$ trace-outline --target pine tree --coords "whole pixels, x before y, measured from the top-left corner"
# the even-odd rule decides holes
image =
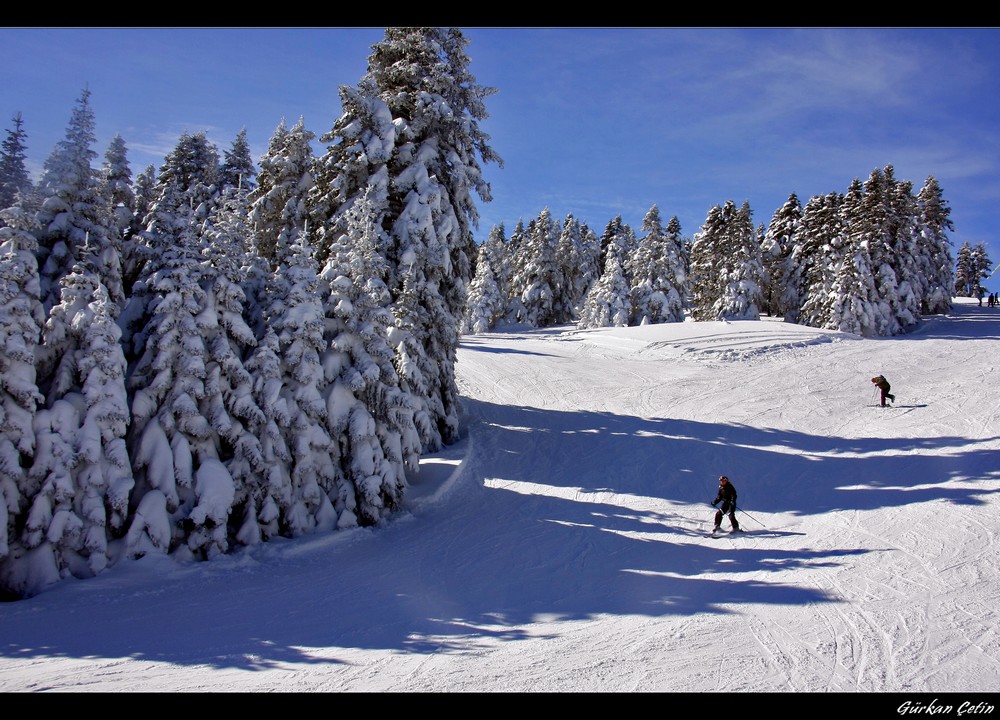
[[[384,281],[387,263],[378,250],[382,240],[372,202],[364,195],[347,216],[347,233],[332,253],[320,276],[328,283],[330,295],[326,302],[326,336],[329,340],[323,366],[328,368],[327,418],[336,453],[334,484],[326,488],[338,513],[338,527],[376,524],[401,505],[406,486],[406,470],[416,471],[421,443],[413,418],[415,403],[401,383],[394,364],[395,355],[388,340],[394,320],[386,307],[389,293]]]
[[[918,229],[923,258],[924,292],[921,304],[923,313],[928,314],[946,313],[952,308],[952,290],[955,284],[955,273],[951,250],[951,242],[947,234],[954,229],[950,216],[950,208],[944,199],[942,190],[935,177],[929,176],[917,196],[918,208]]]
[[[80,249],[87,241],[100,262],[100,278],[116,303],[125,302],[121,292],[120,261],[109,238],[108,217],[100,190],[98,173],[90,165],[97,155],[92,148],[95,141],[94,116],[89,104],[90,91],[84,89],[72,113],[64,139],[59,142],[44,164],[44,171],[38,187],[41,203],[37,218],[40,227],[39,242],[39,268],[43,304],[46,311],[59,301],[59,281],[81,258]]]
[[[576,320],[582,303],[587,292],[597,278],[597,269],[596,240],[573,215],[569,213],[562,224],[562,229],[557,243],[556,258],[559,274],[556,308],[556,323],[567,323]]]
[[[7,135],[0,146],[0,211],[13,206],[17,201],[19,195],[28,193],[33,187],[25,165],[26,157],[26,141],[27,135],[23,127],[22,115],[19,111],[12,117],[13,127],[7,131]]]
[[[526,237],[521,247],[523,262],[521,269],[520,280],[523,286],[519,299],[526,312],[522,320],[535,327],[546,327],[560,322],[557,305],[561,287],[562,275],[557,254],[560,231],[558,223],[552,219],[549,209],[545,207],[530,227]]]
[[[126,367],[119,341],[120,330],[113,320],[117,312],[94,268],[81,264],[62,279],[61,303],[53,308],[44,330],[44,348],[58,357],[45,408],[37,411],[34,426],[39,450],[29,474],[39,489],[34,496],[24,530],[24,545],[39,559],[50,565],[50,572],[63,576],[91,577],[109,565],[109,543],[124,526],[133,481],[130,462],[124,439],[129,417],[124,378]]]
[[[224,158],[219,168],[219,178],[220,192],[228,187],[235,188],[247,193],[253,190],[255,186],[254,178],[256,174],[247,137],[246,129],[244,127],[237,135],[232,144],[231,149],[224,151]]]
[[[836,296],[832,289],[836,270],[841,264],[846,238],[842,209],[843,199],[838,193],[834,192],[811,198],[803,209],[800,232],[801,253],[809,260],[803,267],[801,304],[798,315],[798,321],[812,327],[829,327],[833,317],[833,304]]]
[[[713,320],[718,319],[716,306],[721,296],[724,279],[723,253],[726,252],[725,235],[736,206],[729,200],[723,206],[716,205],[710,209],[700,233],[696,234],[691,248],[691,284],[692,316],[695,321]]]
[[[501,291],[488,247],[485,243],[480,249],[476,265],[476,274],[470,286],[463,333],[478,334],[491,331],[504,316],[507,306],[507,302]]]
[[[844,231],[844,241],[838,265],[832,269],[835,274],[832,280],[830,291],[832,301],[826,328],[870,337],[876,334],[875,304],[877,297],[868,244],[864,230],[863,201],[863,186],[857,177],[849,187],[840,205],[840,216]]]
[[[786,316],[786,309],[784,301],[786,297],[785,289],[789,282],[791,254],[799,241],[798,236],[801,231],[802,207],[796,193],[791,193],[782,207],[776,210],[768,226],[762,246],[762,257],[768,280],[764,295],[764,312],[772,316]],[[795,304],[796,311],[800,305],[800,301]]]
[[[631,289],[633,312],[631,324],[636,325],[654,323],[683,321],[685,313],[683,260],[679,243],[679,221],[674,232],[670,234],[663,228],[658,207],[654,204],[644,217],[642,229],[646,234],[639,239],[635,249],[627,259],[632,285]]]
[[[763,288],[766,283],[766,277],[761,257],[760,242],[752,221],[752,216],[748,201],[731,214],[731,221],[726,229],[723,262],[725,267],[720,278],[723,282],[722,294],[714,313],[717,318],[728,320],[759,320],[759,309],[763,302]]]
[[[278,531],[292,537],[319,530],[336,528],[337,513],[324,489],[335,484],[334,456],[335,443],[328,428],[325,394],[328,384],[321,361],[327,344],[324,332],[326,322],[320,292],[321,283],[308,234],[293,234],[283,263],[272,275],[268,287],[271,300],[267,310],[268,337],[255,353],[249,366],[255,370],[263,364],[270,366],[269,355],[276,354],[277,364],[265,375],[255,371],[256,396],[266,418],[265,435],[261,442],[265,458],[285,459],[280,467],[268,467],[257,503],[262,532],[266,537]],[[279,511],[277,522],[274,516],[275,507]]]
[[[473,195],[489,202],[491,189],[483,176],[479,161],[502,163],[479,124],[487,115],[484,100],[496,91],[478,84],[469,70],[469,59],[465,51],[468,41],[457,28],[387,28],[384,39],[373,46],[366,75],[360,83],[360,91],[368,100],[379,98],[389,111],[395,131],[385,179],[373,181],[378,188],[387,188],[386,209],[382,216],[381,198],[374,198],[381,227],[387,229],[387,284],[394,303],[402,306],[394,314],[403,325],[407,348],[396,360],[402,377],[406,366],[422,366],[422,380],[413,390],[425,394],[424,405],[431,412],[432,426],[423,430],[423,448],[433,450],[458,438],[460,404],[453,370],[476,248],[471,229],[479,222]],[[382,125],[368,122],[373,133]],[[357,120],[364,124],[366,116],[359,113]]]
[[[313,185],[313,158],[310,142],[314,137],[313,133],[305,129],[302,118],[289,131],[282,120],[272,136],[267,152],[260,160],[260,171],[257,176],[257,185],[248,196],[256,246],[256,253],[267,260],[274,269],[283,263],[293,238],[304,231],[308,217],[307,200]]]
[[[106,152],[100,176],[101,190],[102,196],[109,201],[108,209],[111,217],[109,227],[111,234],[110,238],[120,256],[123,240],[132,223],[136,199],[132,183],[131,171],[128,162],[126,144],[120,134],[113,138]]]
[[[0,587],[17,594],[57,579],[45,574],[47,566],[43,564],[36,573],[32,555],[17,540],[26,520],[22,515],[37,489],[25,470],[35,455],[36,443],[33,422],[38,405],[45,400],[36,386],[35,353],[40,340],[44,314],[40,300],[40,288],[36,257],[37,246],[34,219],[16,207],[0,212],[3,222],[0,232],[0,383],[0,528]]]
[[[605,247],[604,269],[599,280],[593,286],[587,294],[580,312],[579,327],[584,328],[609,327],[626,327],[632,314],[629,283],[625,273],[623,259],[628,253],[628,236],[626,232],[612,233],[610,240]]]

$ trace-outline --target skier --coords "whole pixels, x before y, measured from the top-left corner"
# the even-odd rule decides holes
[[[881,392],[881,396],[880,401],[881,407],[885,407],[887,398],[893,403],[896,397],[888,391],[890,391],[890,383],[881,375],[880,375],[871,379],[871,382],[877,386]]]
[[[721,506],[716,512],[713,532],[719,532],[723,516],[728,514],[731,524],[733,532],[739,532],[740,528],[735,515],[736,508],[737,492],[734,486],[729,481],[728,477],[723,475],[719,479],[719,486],[718,493],[715,499],[711,504],[715,508],[721,501]]]

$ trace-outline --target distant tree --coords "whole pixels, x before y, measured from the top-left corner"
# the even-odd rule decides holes
[[[156,197],[156,171],[154,165],[149,165],[140,174],[136,176],[132,186],[133,196],[129,226],[123,232],[121,256],[123,289],[127,298],[132,295],[132,287],[141,271],[143,263],[142,252],[139,248],[145,229],[145,222]]]
[[[562,275],[557,254],[560,231],[559,223],[553,220],[549,210],[545,207],[530,227],[521,248],[522,262],[518,284],[523,287],[519,298],[525,313],[523,320],[535,327],[546,327],[560,322],[557,307],[557,299],[561,292]]]
[[[507,302],[498,284],[488,247],[485,243],[480,249],[476,265],[476,274],[470,285],[463,332],[469,334],[478,334],[491,331],[504,316],[507,306]]]
[[[955,291],[956,295],[968,297],[976,297],[983,289],[982,281],[991,275],[992,262],[989,257],[984,243],[979,243],[974,246],[967,242],[962,245],[958,253],[955,277]]]
[[[951,249],[952,244],[947,233],[954,229],[950,216],[950,209],[938,182],[933,176],[929,176],[917,196],[919,241],[921,248],[922,270],[925,281],[921,305],[923,314],[946,313],[952,307],[952,294],[955,283],[955,269]]]
[[[588,292],[582,306],[578,325],[582,328],[611,327],[624,327],[628,325],[631,315],[630,287],[623,266],[623,259],[628,253],[628,236],[625,232],[613,233],[605,248],[604,270],[599,279]]]
[[[254,189],[256,170],[253,162],[245,128],[243,128],[237,135],[232,144],[230,149],[224,151],[224,158],[219,168],[219,177],[220,191],[228,187],[236,188],[248,193]]]
[[[768,278],[764,294],[764,306],[762,310],[772,316],[786,316],[786,310],[784,303],[790,270],[789,264],[791,255],[799,240],[798,236],[801,231],[802,211],[801,203],[795,193],[791,193],[785,203],[775,211],[765,233],[762,245],[762,259]],[[796,302],[796,311],[800,303]]]
[[[571,213],[563,221],[556,249],[556,260],[559,271],[555,307],[556,323],[572,322],[577,319],[580,306],[588,290],[596,279],[597,250],[594,237],[585,234],[585,227]]]
[[[33,186],[26,168],[26,141],[27,135],[23,127],[22,115],[19,111],[12,117],[13,127],[7,130],[7,135],[0,146],[0,210],[13,206],[16,202],[19,194],[29,193]]]
[[[633,314],[631,324],[636,325],[640,324],[683,321],[685,314],[683,259],[676,235],[670,234],[663,228],[658,207],[654,204],[644,217],[642,229],[646,234],[639,238],[634,250],[626,260],[633,286],[631,290]]]

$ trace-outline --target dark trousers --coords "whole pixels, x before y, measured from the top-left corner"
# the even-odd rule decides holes
[[[715,526],[720,527],[723,516],[727,514],[731,523],[732,529],[738,529],[739,527],[735,514],[736,507],[734,502],[731,506],[728,501],[723,501],[721,506],[715,516]]]
[[[894,403],[895,396],[889,393],[887,388],[885,389],[881,389],[881,406],[885,407],[887,398]]]

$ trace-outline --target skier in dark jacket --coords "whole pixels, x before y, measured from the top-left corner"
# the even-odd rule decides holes
[[[719,479],[719,486],[718,493],[714,501],[711,503],[713,507],[718,505],[721,501],[721,506],[716,513],[713,532],[719,532],[723,516],[727,514],[734,532],[741,531],[735,515],[737,496],[737,492],[733,484],[729,481],[728,477],[723,475]]]
[[[882,408],[886,406],[886,399],[888,398],[890,402],[894,402],[895,396],[889,393],[890,385],[888,381],[881,375],[880,375],[871,379],[871,382],[877,386],[881,392],[881,398],[880,400]]]

